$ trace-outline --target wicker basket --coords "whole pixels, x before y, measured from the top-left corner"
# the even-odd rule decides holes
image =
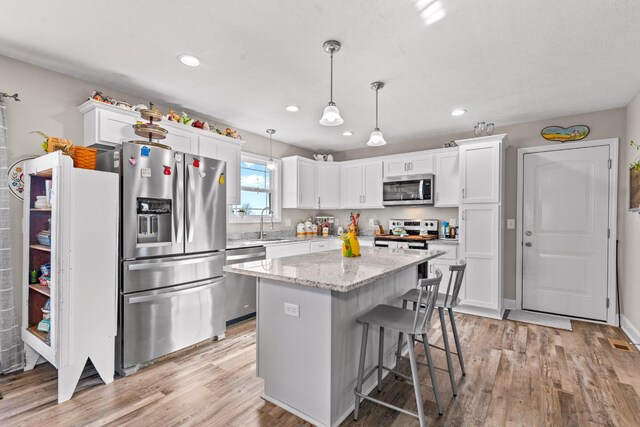
[[[79,168],[94,170],[96,169],[97,151],[98,150],[90,148],[79,146],[73,146],[71,156],[74,162],[74,167]]]

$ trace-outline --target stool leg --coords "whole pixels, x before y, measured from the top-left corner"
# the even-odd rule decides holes
[[[407,333],[407,341],[409,352],[409,357],[410,361],[412,378],[414,389],[420,426],[422,427],[426,426],[424,411],[420,388],[420,382],[419,378],[415,352],[414,345],[415,336]]]
[[[448,308],[449,315],[453,334],[455,342],[462,373],[463,376],[466,376],[461,346],[459,340],[454,314],[452,308]]]
[[[450,378],[453,396],[457,396],[457,390],[456,383],[450,349],[448,339],[448,334],[446,326],[445,318],[444,309],[443,307],[438,307],[443,339],[447,362],[449,376]]]
[[[398,371],[400,370],[401,353],[403,342],[403,334],[404,333],[400,332],[398,338],[398,342],[396,354],[396,361],[395,370]],[[403,300],[402,307],[402,308],[406,309],[407,307],[407,300]],[[397,379],[400,377],[397,375],[395,375],[395,378]]]
[[[356,390],[358,393],[362,393],[362,385],[364,373],[364,368],[366,352],[367,340],[369,325],[368,323],[363,323],[363,331],[361,345],[359,365],[358,372]],[[359,412],[359,408],[361,399],[358,395],[355,395],[354,421],[357,421]]]
[[[384,344],[384,327],[381,326],[379,330],[379,341],[378,364],[378,392],[382,392],[382,384],[383,366]]]
[[[428,339],[426,334],[423,334],[422,336],[425,353],[427,360],[430,375],[433,389],[438,409],[439,415],[443,415],[443,408],[437,380],[436,376],[432,357],[429,344],[428,343]]]

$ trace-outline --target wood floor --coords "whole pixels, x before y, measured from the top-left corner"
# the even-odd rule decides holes
[[[573,322],[574,331],[570,332],[508,321],[499,321],[458,314],[458,323],[466,358],[467,376],[460,380],[458,398],[452,398],[447,373],[438,373],[441,390],[445,400],[445,414],[439,418],[431,391],[422,389],[429,426],[494,426],[511,425],[534,426],[640,426],[640,352],[612,349],[607,338],[627,339],[618,328],[581,322]],[[309,425],[300,419],[261,399],[262,381],[255,377],[255,321],[251,320],[228,328],[226,340],[208,343],[156,363],[129,377],[117,379],[108,386],[103,386],[93,368],[86,368],[79,388],[72,400],[60,405],[56,404],[56,371],[47,363],[30,372],[0,376],[0,425],[52,426],[65,425],[172,426],[187,425],[238,426],[292,426]],[[417,425],[417,420],[365,401],[357,424],[349,417],[342,425],[393,426]],[[389,374],[382,393],[371,393],[383,400],[415,411],[412,386],[395,380]],[[441,332],[435,322],[430,341],[441,341]],[[445,366],[444,354],[435,354],[436,365]],[[428,383],[426,368],[421,374],[424,383]],[[403,370],[409,370],[406,361]]]

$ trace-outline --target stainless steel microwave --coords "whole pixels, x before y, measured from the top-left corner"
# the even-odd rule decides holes
[[[408,205],[424,205],[433,204],[434,174],[423,174],[419,175],[385,178],[383,181],[383,205],[387,206]]]

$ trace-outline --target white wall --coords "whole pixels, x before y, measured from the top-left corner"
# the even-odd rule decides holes
[[[626,108],[616,109],[557,118],[548,120],[496,127],[494,134],[507,133],[510,145],[506,152],[506,171],[505,218],[516,218],[516,188],[517,166],[517,149],[525,147],[559,144],[545,140],[540,136],[540,132],[545,126],[556,125],[567,127],[573,125],[581,124],[589,126],[591,131],[589,135],[585,140],[590,140],[619,137],[621,144],[625,144],[625,136]],[[402,153],[442,147],[444,143],[458,139],[474,137],[472,130],[468,132],[424,139],[405,144],[396,144],[390,143],[385,146],[373,149],[364,147],[360,149],[352,150],[334,154],[335,160],[345,160]],[[515,299],[516,235],[515,230],[506,230],[505,237],[505,275],[504,298]],[[620,189],[619,211],[623,210],[625,195]],[[621,181],[624,173],[625,163],[621,157],[620,166]],[[429,214],[441,219],[441,215],[435,212]],[[395,212],[386,216],[398,217]],[[387,141],[392,141],[392,136],[387,136]],[[640,141],[640,131],[636,138]],[[617,235],[622,236],[620,228]],[[448,212],[445,217],[450,217]]]
[[[636,335],[636,339],[640,338],[640,213],[630,213],[628,209],[629,195],[629,172],[628,165],[634,161],[640,155],[639,151],[629,145],[629,139],[640,144],[640,94],[638,94],[628,106],[626,114],[626,134],[627,138],[624,142],[625,146],[621,147],[621,162],[623,169],[621,173],[621,190],[620,197],[622,206],[620,207],[622,232],[620,233],[619,258],[620,289],[622,313],[624,317],[623,326],[627,320],[627,330],[634,328]]]
[[[68,138],[79,143],[83,138],[83,116],[77,109],[90,95],[93,90],[97,89],[117,99],[126,100],[132,104],[145,103],[149,101],[103,87],[100,83],[81,80],[5,57],[0,56],[0,90],[11,93],[18,92],[22,102],[6,100],[7,108],[8,158],[10,164],[28,155],[43,155],[41,148],[42,137],[35,135],[29,135],[31,131],[40,130],[49,135]],[[22,211],[22,202],[12,197],[10,206],[11,212],[11,227],[13,262],[13,278],[16,302],[21,301],[22,239],[21,225]],[[243,150],[249,152],[265,155],[269,153],[268,135],[258,135],[238,129],[244,141]],[[273,155],[278,158],[284,156],[299,155],[310,157],[311,152],[274,140],[273,145]],[[256,225],[249,226],[229,226],[230,231],[255,230]],[[195,117],[209,119],[204,115],[186,111]],[[159,108],[166,112],[167,106],[158,104]],[[219,127],[227,127],[218,122]],[[18,312],[22,306],[18,304]]]

